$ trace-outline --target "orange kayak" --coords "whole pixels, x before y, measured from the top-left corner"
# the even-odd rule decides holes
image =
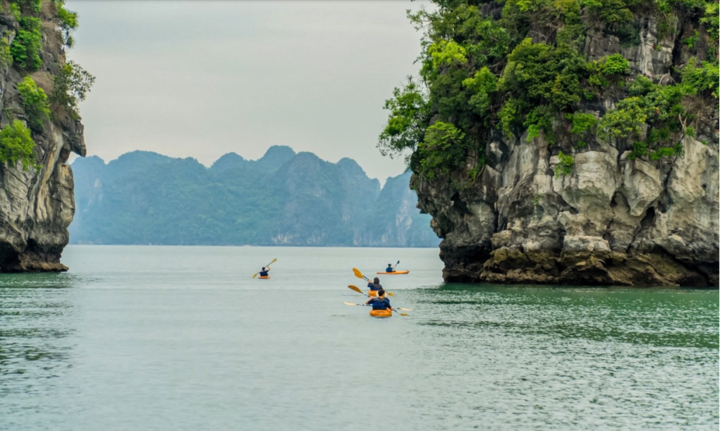
[[[370,312],[370,316],[378,318],[387,318],[392,316],[392,311],[390,310],[371,310]]]
[[[402,270],[404,271],[385,272],[377,272],[378,275],[398,275],[409,274],[409,271],[407,270]]]
[[[262,279],[270,279],[270,278],[269,274],[268,276],[260,276],[257,278]]]
[[[377,295],[377,291],[369,290],[368,292],[368,296],[372,297],[376,297]]]

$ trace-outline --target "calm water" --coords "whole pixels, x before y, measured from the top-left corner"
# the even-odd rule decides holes
[[[442,285],[436,249],[390,249],[143,247],[71,246],[63,257],[72,272],[58,275],[0,275],[0,430],[339,430],[386,429],[412,430],[467,429],[718,429],[718,291],[658,289],[649,290]],[[355,266],[370,274],[399,259],[411,275],[380,278],[387,289],[397,293],[392,305],[414,308],[410,317],[371,319],[366,308],[345,306],[342,301],[363,301],[345,285],[359,284],[350,269]],[[253,271],[277,256],[271,281],[251,280]]]

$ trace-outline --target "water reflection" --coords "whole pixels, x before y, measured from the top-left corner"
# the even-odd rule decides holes
[[[581,288],[447,284],[435,289],[418,290],[413,293],[417,302],[425,305],[422,311],[430,316],[423,324],[430,326],[472,327],[476,330],[498,330],[508,336],[529,335],[569,338],[600,342],[614,342],[649,345],[659,347],[679,347],[717,349],[720,344],[718,338],[718,313],[717,290],[673,289]]]
[[[2,402],[7,406],[11,406],[20,399],[19,395],[30,393],[40,385],[51,387],[53,378],[57,377],[62,370],[67,368],[72,355],[72,346],[67,339],[74,331],[71,320],[73,313],[73,290],[69,288],[77,285],[77,278],[66,274],[1,274],[0,279],[0,396],[6,399]]]
[[[0,274],[0,289],[18,289],[35,288],[58,289],[74,287],[93,281],[84,277],[73,274],[65,273],[21,273],[19,274]]]

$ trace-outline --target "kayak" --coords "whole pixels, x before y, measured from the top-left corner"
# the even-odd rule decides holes
[[[269,274],[268,276],[260,276],[257,278],[262,279],[270,279],[270,278]]]
[[[407,270],[401,270],[403,271],[385,272],[377,272],[378,275],[398,275],[409,274],[409,271]]]
[[[370,316],[378,318],[387,318],[392,316],[392,311],[390,310],[371,310],[370,312]]]
[[[376,297],[378,291],[369,290],[368,292],[368,296],[371,297]]]

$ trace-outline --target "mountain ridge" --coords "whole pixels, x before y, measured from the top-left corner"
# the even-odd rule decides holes
[[[430,216],[418,213],[415,196],[409,190],[409,172],[389,178],[386,184],[404,184],[407,193],[384,193],[394,200],[380,201],[384,189],[379,180],[370,178],[355,160],[343,157],[336,163],[328,162],[309,152],[296,152],[288,146],[273,146],[258,160],[248,160],[235,153],[224,154],[208,168],[193,158],[175,158],[147,151],[133,151],[106,163],[96,156],[76,160],[72,165],[76,175],[76,217],[70,228],[72,244],[259,245],[354,246],[436,246],[439,242],[429,226]],[[397,229],[401,231],[396,235],[387,234]]]

